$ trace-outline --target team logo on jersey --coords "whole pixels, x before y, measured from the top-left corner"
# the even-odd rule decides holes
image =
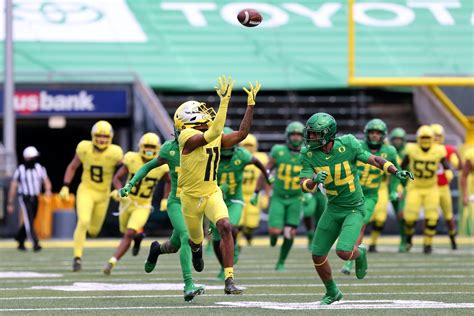
[[[177,153],[173,150],[172,150],[169,152],[170,156],[173,156]]]
[[[307,154],[307,157],[312,157],[312,152],[307,152],[306,156]]]
[[[279,151],[279,156],[283,156],[284,154],[284,152],[283,151]]]
[[[344,153],[346,150],[345,146],[342,146],[338,148],[338,150],[340,153]]]
[[[237,166],[241,164],[241,160],[237,159],[237,160],[233,163]]]
[[[387,154],[385,153],[383,153],[382,152],[381,157],[385,159],[386,157],[387,159]]]

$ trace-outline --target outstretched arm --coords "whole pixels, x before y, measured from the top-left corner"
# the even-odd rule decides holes
[[[250,130],[252,124],[253,118],[253,110],[256,103],[256,96],[261,86],[257,80],[255,87],[250,82],[250,90],[247,90],[244,86],[244,91],[248,94],[247,107],[244,117],[240,125],[239,130],[227,135],[223,135],[221,143],[223,147],[227,148],[237,144],[242,141],[246,138]]]
[[[218,87],[215,87],[216,91],[220,98],[220,103],[218,111],[210,128],[204,133],[200,133],[193,136],[188,139],[185,144],[183,148],[183,154],[188,154],[195,150],[196,148],[204,146],[217,138],[222,134],[227,114],[228,105],[230,100],[231,94],[235,81],[232,81],[231,77],[227,78],[222,76],[218,78]]]
[[[368,160],[367,163],[378,168],[383,170],[387,173],[389,173],[395,175],[398,179],[402,181],[406,181],[409,178],[413,180],[414,178],[412,173],[408,171],[404,170],[400,170],[391,162],[381,157],[373,155],[371,155]]]
[[[167,163],[166,159],[160,158],[162,157],[157,157],[148,162],[142,166],[127,184],[122,188],[121,188],[119,192],[121,197],[127,197],[130,192],[137,182],[141,181],[150,171],[162,165]]]

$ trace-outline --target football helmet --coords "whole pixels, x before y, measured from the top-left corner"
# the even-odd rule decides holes
[[[304,134],[304,126],[301,122],[294,121],[287,125],[285,132],[286,138],[287,143],[295,147],[300,147],[303,142],[303,138],[299,141],[292,141],[291,139],[291,135],[294,134],[301,134],[302,137]]]
[[[94,145],[95,146],[100,149],[105,149],[112,143],[112,139],[114,134],[113,129],[110,123],[104,120],[103,120],[96,122],[93,126],[91,130],[92,141]],[[105,143],[99,141],[99,137],[102,138],[107,138],[107,141]]]
[[[365,140],[367,144],[370,149],[379,149],[384,142],[385,137],[387,133],[387,127],[384,121],[380,119],[376,118],[371,120],[365,125],[364,132],[365,136]],[[382,133],[382,136],[380,140],[376,142],[370,140],[369,135],[370,130],[371,131],[378,131]]]
[[[150,133],[146,133],[140,138],[139,143],[139,151],[142,158],[146,160],[150,160],[157,157],[161,146],[161,142],[159,137],[157,134],[149,132]]]
[[[323,112],[319,112],[312,115],[308,120],[304,129],[304,141],[306,145],[311,149],[315,149],[323,146],[327,144],[336,137],[337,129],[337,124],[335,119],[329,114]],[[320,138],[310,138],[310,133],[315,133],[319,134]]]
[[[189,128],[193,128],[202,124],[206,124],[210,127],[214,119],[216,114],[215,110],[211,107],[207,107],[206,103],[195,101],[187,101],[180,105],[176,111],[174,115],[175,132],[179,134],[183,129]]]
[[[240,146],[245,147],[247,150],[253,154],[258,151],[258,142],[256,137],[252,134],[248,134],[248,135],[240,144]]]
[[[221,150],[221,155],[227,157],[228,157],[232,156],[235,150],[236,146],[236,145],[233,146],[229,148],[226,148],[222,147]],[[224,127],[223,132],[224,135],[226,135],[230,134],[235,131],[232,128],[228,127]]]
[[[417,131],[417,142],[420,147],[425,150],[426,150],[430,149],[434,142],[434,133],[432,128],[428,125],[422,125]]]
[[[445,140],[445,133],[444,128],[442,125],[438,124],[431,124],[430,128],[431,127],[434,133],[435,138],[434,139],[435,143],[440,144],[444,144]]]

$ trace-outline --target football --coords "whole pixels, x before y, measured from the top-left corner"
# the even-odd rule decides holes
[[[238,13],[237,18],[239,22],[243,25],[247,27],[255,27],[259,25],[262,21],[262,17],[260,13],[257,10],[253,9],[243,9]]]

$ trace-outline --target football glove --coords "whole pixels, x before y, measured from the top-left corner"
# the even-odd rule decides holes
[[[130,183],[127,183],[124,187],[119,190],[119,193],[121,197],[126,197],[128,196],[130,192],[133,187],[134,186]]]
[[[260,83],[257,81],[256,80],[255,86],[254,88],[251,82],[249,82],[250,88],[250,90],[249,90],[245,87],[242,89],[248,94],[247,105],[253,107],[256,103],[256,96],[259,91],[261,87]]]
[[[235,82],[231,77],[226,78],[225,76],[221,76],[219,77],[218,78],[218,86],[215,87],[216,92],[220,98],[221,100],[226,99],[230,99],[232,90],[234,86]]]
[[[325,171],[321,171],[313,175],[312,179],[313,183],[319,184],[324,182],[328,175]]]
[[[126,197],[124,197],[120,196],[119,191],[115,189],[116,190],[114,190],[110,193],[110,197],[117,202],[120,202],[126,199]]]
[[[402,185],[406,185],[408,179],[414,180],[414,176],[413,175],[410,171],[404,170],[398,170],[395,174],[395,175],[400,181]]]
[[[65,201],[69,200],[69,187],[67,186],[63,186],[60,191],[59,194],[60,198]]]
[[[167,204],[168,200],[167,198],[163,198],[160,203],[160,211],[165,212],[163,211],[167,211]]]

